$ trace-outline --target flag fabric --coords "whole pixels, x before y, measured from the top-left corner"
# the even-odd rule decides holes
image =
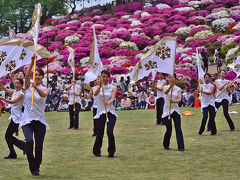
[[[201,66],[201,63],[200,58],[197,50],[196,56],[197,62],[198,74],[198,78],[201,79],[202,82],[204,82],[204,76],[205,74]]]
[[[4,46],[0,46],[0,77],[2,77],[16,70],[25,65],[30,64],[31,60],[31,58],[34,54],[34,52],[24,47],[19,46],[15,45],[2,45]],[[37,59],[41,59],[41,58],[38,54]]]
[[[16,38],[16,34],[14,30],[13,29],[12,30],[10,26],[9,29],[9,38],[11,39]]]
[[[237,75],[237,77],[240,76],[240,54],[237,58],[237,61],[236,59],[235,64],[233,70]]]
[[[91,65],[88,71],[85,75],[85,79],[84,83],[89,83],[97,79],[97,78],[101,73],[101,72],[103,69],[103,65],[100,59],[100,56],[98,50],[98,45],[96,36],[95,32],[95,28],[93,26],[93,33],[94,37],[91,48],[90,55],[90,65]]]
[[[68,62],[71,67],[73,74],[73,78],[75,81],[75,61],[74,60],[75,56],[74,49],[69,46],[67,48],[70,53],[68,58]]]
[[[38,38],[39,33],[40,19],[42,14],[41,11],[41,4],[39,3],[35,5],[35,9],[33,13],[32,20],[32,26],[33,26],[31,30],[31,34],[33,38],[34,42],[35,50],[35,54],[37,54],[37,50]]]
[[[135,66],[131,73],[131,76],[132,82],[142,79],[150,73],[152,72],[153,77],[155,74],[156,76],[156,72],[166,73],[172,75],[174,74],[175,60],[176,49],[177,41],[176,43],[177,38],[175,37],[170,37],[168,36],[163,38],[148,51],[140,60]]]

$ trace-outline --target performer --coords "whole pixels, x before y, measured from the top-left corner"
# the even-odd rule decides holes
[[[25,108],[23,113],[20,119],[21,119],[20,123],[20,127],[22,127],[26,142],[26,152],[30,170],[33,176],[39,176],[39,171],[40,165],[42,161],[42,156],[43,144],[46,131],[49,127],[45,119],[45,104],[46,98],[50,92],[49,90],[42,85],[42,81],[44,77],[44,70],[37,68],[36,70],[35,83],[30,83],[30,75],[34,62],[35,56],[33,55],[31,63],[26,73],[25,80],[25,99],[24,97]],[[32,98],[32,87],[34,87],[34,102],[33,107],[31,106]],[[33,135],[34,133],[35,145],[35,158],[33,152],[33,146],[34,144]]]
[[[12,94],[12,99],[10,100],[4,98],[0,96],[0,100],[2,100],[10,104],[12,104],[11,109],[11,116],[8,118],[11,120],[5,134],[5,138],[8,145],[8,147],[10,151],[10,154],[4,159],[16,159],[17,157],[17,155],[14,149],[14,145],[20,149],[23,150],[24,155],[25,153],[25,142],[20,140],[13,136],[14,133],[18,132],[19,122],[20,124],[20,118],[22,114],[22,107],[24,98],[24,94],[22,90],[23,84],[23,80],[19,78],[18,78],[14,80],[14,84],[15,90],[8,89],[4,87],[4,86],[0,81],[0,85],[1,89],[10,94]]]
[[[97,100],[98,108],[97,107],[97,112],[94,118],[96,119],[96,139],[93,148],[93,153],[96,157],[100,157],[101,155],[102,140],[103,140],[104,131],[106,119],[105,105],[106,106],[108,115],[107,129],[108,141],[109,145],[108,146],[108,156],[109,158],[113,158],[116,150],[115,144],[115,140],[113,132],[117,117],[118,117],[116,113],[114,108],[113,103],[115,99],[117,89],[116,86],[109,84],[110,77],[110,73],[109,72],[104,70],[101,74],[100,80],[100,84],[93,89],[93,94]],[[102,83],[104,89],[105,101],[103,100]]]
[[[161,124],[159,125],[163,125],[163,121],[162,117],[164,102],[164,98],[163,87],[167,84],[164,78],[164,74],[163,73],[159,73],[159,81],[155,81],[153,88],[156,90],[157,90],[157,97],[156,112],[157,122],[156,120],[156,125]]]
[[[234,123],[233,122],[230,117],[228,113],[229,103],[230,105],[230,99],[228,95],[229,91],[230,91],[230,87],[228,87],[216,100],[215,105],[217,109],[221,106],[223,107],[223,112],[225,117],[227,121],[231,131],[234,131],[235,129]],[[221,70],[220,75],[220,79],[216,81],[217,92],[216,97],[220,94],[223,89],[231,82],[225,79],[226,75],[226,71],[225,70]],[[212,128],[210,125],[210,129]]]
[[[184,141],[182,132],[181,127],[181,118],[178,103],[182,102],[181,101],[181,90],[178,86],[174,85],[176,77],[175,73],[174,76],[170,75],[168,77],[170,84],[163,87],[163,91],[165,94],[164,98],[165,102],[164,105],[162,118],[164,118],[164,123],[166,126],[166,132],[164,137],[163,144],[165,150],[170,150],[169,146],[170,144],[170,140],[172,132],[172,121],[171,119],[173,119],[175,127],[177,142],[179,151],[184,151]],[[169,113],[170,103],[171,101],[171,116],[170,120],[168,119],[169,117]],[[171,96],[171,89],[173,86],[172,99]]]
[[[72,82],[67,88],[69,91],[69,111],[70,121],[70,125],[68,129],[74,128],[76,131],[79,127],[79,114],[81,107],[80,103],[81,99],[81,87],[78,85],[76,85],[76,80],[72,80]],[[75,111],[74,108],[74,94],[75,96]],[[74,88],[74,84],[75,86],[75,91]]]
[[[214,98],[214,86],[210,83],[211,77],[212,76],[208,73],[207,72],[204,76],[205,83],[200,86],[197,90],[202,93],[202,112],[203,116],[201,126],[198,133],[200,135],[204,132],[206,123],[208,118],[208,112],[209,114],[209,125],[211,128],[211,135],[215,135],[217,131],[216,130],[215,120],[216,110]]]

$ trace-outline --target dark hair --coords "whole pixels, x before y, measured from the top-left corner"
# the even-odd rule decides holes
[[[25,72],[23,70],[19,70],[18,73],[22,72],[25,77]]]
[[[19,78],[14,79],[17,80],[18,80],[23,87],[24,81],[23,83],[23,79]]]
[[[176,73],[175,72],[173,76],[176,80],[177,78]]]
[[[127,95],[125,94],[123,94],[122,97],[127,97]]]
[[[105,70],[104,70],[100,73],[102,74],[100,75],[105,74],[109,77],[110,77],[110,75],[109,71]]]
[[[122,75],[120,79],[121,82],[124,81],[124,77]]]
[[[44,77],[44,72],[41,68],[37,67],[36,70],[37,71],[38,71],[41,76]]]
[[[222,71],[226,73],[226,70],[222,69],[220,70],[220,74]]]
[[[205,79],[206,76],[210,76],[208,77],[211,78],[211,75],[208,73],[207,72],[204,76]]]

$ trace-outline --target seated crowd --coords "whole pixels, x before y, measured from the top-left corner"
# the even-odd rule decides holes
[[[114,105],[117,110],[123,110],[146,109],[156,109],[156,101],[157,93],[152,87],[147,77],[142,80],[137,82],[129,89],[128,84],[130,83],[130,79],[129,75],[125,81],[123,76],[118,83],[116,78],[112,82],[113,85],[117,87],[116,99]],[[69,84],[72,77],[72,72],[67,75],[61,74],[54,74],[49,82],[49,88],[51,89],[51,93],[49,95],[46,100],[46,111],[55,111],[64,112],[68,111],[68,105],[69,101],[68,97],[67,84]],[[79,78],[77,79],[76,84],[80,85],[82,94],[81,101],[81,111],[88,111],[92,109],[93,101],[92,97],[89,97],[90,90],[85,88],[84,87],[84,74],[80,74]],[[192,89],[184,85],[182,93],[182,100],[179,106],[188,107],[194,107],[196,89]],[[232,104],[240,104],[240,83],[236,83],[231,85],[229,95],[232,101]],[[2,112],[10,110],[11,106],[5,102],[1,101],[1,106]],[[0,96],[4,96],[6,98],[10,98],[10,95],[0,90]],[[11,86],[6,88],[12,88]]]

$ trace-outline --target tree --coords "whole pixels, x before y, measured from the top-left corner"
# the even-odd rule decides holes
[[[48,19],[55,15],[59,15],[66,14],[67,12],[66,0],[23,0],[25,1],[19,0],[0,0],[0,37],[7,36],[8,36],[8,28],[9,26],[13,28],[14,29],[16,33],[26,33],[31,27],[31,20],[32,16],[35,6],[35,4],[40,3],[41,3],[42,7],[42,15],[40,23],[42,26],[46,19]]]

